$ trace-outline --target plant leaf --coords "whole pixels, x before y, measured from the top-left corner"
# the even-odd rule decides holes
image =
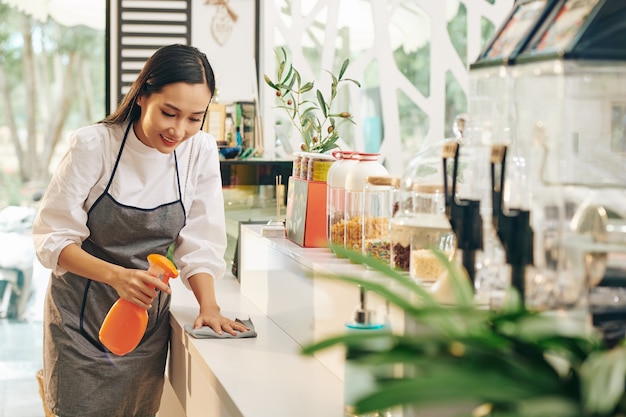
[[[626,348],[619,346],[607,351],[598,351],[591,354],[581,367],[581,386],[583,402],[585,411],[591,414],[606,414],[613,410],[620,401],[624,401],[625,394],[626,354]]]
[[[314,85],[314,83],[313,82],[309,82],[307,83],[299,89],[299,93],[305,93],[313,89]]]
[[[351,79],[345,78],[347,79],[343,79],[340,81],[349,81],[353,83],[359,87],[359,88],[361,87],[361,83],[356,80],[352,79]]]
[[[349,59],[346,59],[343,63],[338,74],[338,78],[341,80],[349,64]]]
[[[286,83],[292,77],[294,69],[293,70],[293,66],[289,65],[289,69],[287,73],[282,81],[284,83]],[[279,80],[280,78],[280,71],[279,73]]]
[[[264,77],[266,84],[267,84],[272,88],[275,90],[278,90],[278,86],[272,82],[270,78],[265,74]]]
[[[318,89],[316,93],[318,102],[319,102],[320,108],[324,116],[324,118],[326,118],[328,113],[328,109],[324,98],[320,90]]]

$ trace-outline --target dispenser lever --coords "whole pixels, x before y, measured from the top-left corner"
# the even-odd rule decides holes
[[[506,162],[507,147],[503,145],[493,145],[490,159],[491,169],[492,191],[492,205],[493,209],[492,220],[494,227],[506,253],[506,261],[511,267],[511,285],[518,290],[522,303],[524,303],[525,293],[525,267],[533,263],[533,231],[530,225],[530,211],[520,209],[510,209],[505,212],[503,205],[503,199],[504,177]],[[501,171],[498,179],[496,175],[496,168]]]
[[[457,248],[462,251],[462,263],[473,284],[475,277],[475,265],[476,251],[483,249],[482,222],[482,218],[480,214],[480,200],[460,199],[456,199],[456,188],[458,175],[459,143],[455,141],[444,144],[442,154],[443,158],[444,186],[446,209],[446,214],[457,239]],[[447,171],[448,159],[452,157],[454,158],[452,185],[451,190],[448,186],[447,181]]]

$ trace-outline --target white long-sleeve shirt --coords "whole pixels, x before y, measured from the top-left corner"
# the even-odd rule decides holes
[[[88,211],[105,190],[111,176],[122,141],[126,126],[96,124],[78,129],[70,138],[68,150],[58,166],[42,200],[33,228],[33,238],[38,259],[42,265],[58,275],[67,272],[57,264],[60,253],[68,245],[74,243],[80,245],[90,234],[86,225]],[[186,223],[177,240],[174,258],[184,283],[188,287],[187,279],[194,274],[205,272],[217,279],[223,277],[226,265],[223,255],[227,245],[221,177],[219,167],[219,155],[215,139],[205,132],[200,131],[176,148],[181,191],[187,216]],[[173,155],[160,152],[143,144],[136,136],[131,128],[116,172],[109,191],[112,197],[121,204],[148,209],[178,200],[178,188]]]

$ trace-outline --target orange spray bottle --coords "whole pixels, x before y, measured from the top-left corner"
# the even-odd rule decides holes
[[[143,337],[147,328],[148,318],[148,314],[147,310],[137,306],[121,298],[119,298],[110,309],[105,318],[101,326],[99,333],[99,338],[103,345],[113,353],[119,356],[123,356],[135,349]],[[148,271],[155,275],[164,282],[167,283],[170,278],[177,278],[178,272],[174,265],[169,259],[162,255],[156,254],[150,254],[147,258],[149,263],[149,267]]]

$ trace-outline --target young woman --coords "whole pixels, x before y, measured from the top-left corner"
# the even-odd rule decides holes
[[[169,337],[170,288],[147,272],[147,254],[154,253],[166,254],[170,245],[174,244],[174,259],[184,283],[195,293],[200,309],[193,326],[209,326],[219,333],[249,330],[244,326],[221,315],[214,289],[214,279],[222,277],[225,270],[224,252],[226,245],[225,221],[218,152],[215,140],[201,129],[215,86],[214,74],[206,56],[193,46],[171,45],[157,50],[147,62],[116,111],[99,123],[78,129],[70,138],[70,146],[53,177],[42,201],[33,230],[33,235],[39,261],[52,272],[45,303],[44,330],[44,373],[46,400],[52,412],[61,417],[152,417],[159,409]],[[135,350],[123,356],[117,356],[107,350],[98,339],[99,328],[108,310],[119,296],[149,311],[149,322],[145,336]]]

